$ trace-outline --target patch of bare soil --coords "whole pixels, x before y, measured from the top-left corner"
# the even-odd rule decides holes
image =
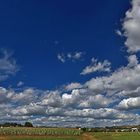
[[[82,140],[98,140],[94,138],[91,133],[84,133],[82,137]]]
[[[5,137],[1,137],[0,135],[0,140],[7,140],[7,138]]]

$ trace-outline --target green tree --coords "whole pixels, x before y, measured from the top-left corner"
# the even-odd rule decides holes
[[[25,122],[25,125],[23,126],[28,127],[33,127],[33,124],[30,122]]]

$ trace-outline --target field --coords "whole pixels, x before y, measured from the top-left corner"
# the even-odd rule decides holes
[[[39,139],[44,140],[80,140],[82,132],[81,130],[69,128],[28,128],[22,127],[24,128],[20,127],[3,127],[5,128],[0,128],[0,140],[41,140]]]
[[[47,136],[45,135],[50,136],[79,136],[82,132],[81,130],[69,128],[30,128],[22,127],[24,128],[20,127],[3,127],[5,128],[0,128],[0,135],[4,136],[4,135],[8,136],[6,135],[30,135],[28,136],[32,135],[41,136]]]
[[[76,129],[68,128],[37,128],[13,127],[5,128],[0,128],[0,140],[140,140],[140,133],[136,132],[109,132],[105,133],[101,132],[91,132],[89,133],[85,132],[85,133],[80,130]]]
[[[0,140],[81,140],[78,138],[74,138],[70,137],[72,138],[63,137],[65,138],[55,137],[54,138],[52,137],[48,138],[50,137],[35,137],[31,136],[33,137],[29,137],[23,136],[24,137],[13,136],[9,137],[11,136],[7,136],[5,137],[1,137]]]
[[[133,132],[121,132],[119,133],[115,132],[117,133],[109,132],[111,133],[107,132],[109,133],[95,133],[93,134],[94,138],[96,138],[98,140],[98,139],[101,140],[140,140],[140,133],[136,132],[131,133]]]

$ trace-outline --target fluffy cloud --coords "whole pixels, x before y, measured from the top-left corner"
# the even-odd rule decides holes
[[[88,117],[81,117],[65,116],[66,117],[62,116],[52,116],[50,117],[42,117],[35,119],[33,119],[33,122],[36,124],[41,125],[43,122],[43,125],[51,126],[52,128],[52,126],[56,127],[54,126],[60,127],[58,126],[63,127],[61,126],[68,127],[77,127],[75,126],[88,127],[86,126],[90,127],[97,126],[103,127],[108,126],[120,125],[124,125],[128,124],[128,119],[116,119],[112,120],[108,119],[100,119],[100,122],[99,119],[96,119]],[[139,120],[139,118],[136,114],[136,116],[130,117],[132,125],[133,124],[138,124]],[[130,115],[129,113],[128,115]]]
[[[76,83],[71,83],[65,86],[65,89],[69,91],[73,90],[74,89],[78,89],[82,87],[83,86],[79,83],[75,82]]]
[[[129,67],[133,67],[137,65],[138,64],[138,60],[136,56],[137,55],[130,55],[128,58],[128,63],[129,61],[128,66]]]
[[[84,75],[96,72],[110,72],[111,70],[111,63],[107,60],[102,61],[104,62],[98,62],[98,60],[94,58],[92,58],[91,63],[90,65],[83,69],[83,72],[82,70],[81,75]]]
[[[130,113],[123,111],[119,110],[120,108],[117,109],[109,108],[109,105],[113,103],[114,99],[111,97],[107,97],[107,95],[102,95],[101,93],[97,93],[95,94],[93,88],[91,92],[90,90],[92,89],[88,89],[85,85],[80,85],[83,86],[79,89],[74,89],[71,91],[65,92],[62,90],[50,91],[48,90],[44,91],[37,89],[29,88],[19,92],[17,92],[13,90],[12,91],[4,88],[0,88],[0,89],[2,96],[2,100],[0,100],[1,105],[0,110],[0,120],[3,119],[6,121],[20,121],[20,122],[28,120],[33,121],[35,124],[42,125],[42,119],[44,124],[45,125],[52,126],[80,126],[80,125],[84,126],[88,126],[92,127],[94,125],[99,126],[103,125],[102,123],[104,122],[104,125],[109,125],[117,123],[119,120],[119,122],[124,124],[124,122],[130,120],[138,120],[139,116],[140,115]],[[132,108],[134,105],[134,100],[133,103],[132,101],[133,105]],[[110,124],[109,124],[109,120],[110,120]],[[97,122],[98,119],[98,124]]]
[[[130,9],[126,12],[126,16],[123,23],[123,28],[125,37],[127,38],[125,44],[127,46],[128,52],[131,52],[132,53],[140,51],[140,29],[139,31],[140,27],[140,1],[138,0],[132,0],[132,9]]]
[[[105,96],[101,95],[95,95],[93,96],[89,96],[84,99],[83,99],[82,103],[81,101],[79,106],[83,108],[92,108],[90,107],[94,108],[97,108],[106,107],[111,103],[114,101],[110,98],[106,98]]]
[[[12,58],[12,53],[9,52],[5,50],[1,50],[0,53],[0,81],[7,79],[10,75],[14,75],[18,70],[18,67],[16,63],[15,59]]]
[[[129,124],[140,124],[140,116],[136,110],[139,110],[140,104],[140,65],[137,56],[134,54],[132,54],[127,57],[128,61],[128,64],[117,69],[111,72],[111,65],[109,61],[105,60],[106,61],[100,62],[93,58],[91,64],[84,69],[81,74],[85,75],[94,72],[110,72],[110,73],[105,76],[101,76],[92,78],[82,84],[77,82],[74,82],[64,86],[60,87],[60,89],[54,90],[43,90],[32,88],[20,89],[20,91],[15,89],[11,89],[0,87],[0,121],[18,121],[22,122],[28,120],[32,121],[33,123],[38,125],[57,126],[87,126],[91,127],[96,126],[124,125]],[[133,5],[131,10],[126,13],[126,17],[123,24],[123,28],[125,32],[125,36],[127,37],[126,44],[129,52],[136,52],[140,50],[139,37],[138,39],[139,33],[138,24],[140,4],[139,0],[133,0],[132,3]],[[8,55],[8,53],[4,53],[4,54],[0,59],[0,65],[3,67],[0,67],[0,79],[2,79],[2,76],[8,76],[16,72],[17,68],[15,60],[11,59],[11,55]],[[63,64],[66,60],[70,60],[74,61],[82,58],[83,53],[79,52],[63,54],[58,54],[58,58]]]
[[[1,87],[0,88],[0,104],[7,103],[10,99],[11,101],[11,99],[13,95],[13,93],[9,91],[8,92],[5,88]]]
[[[30,88],[25,89],[17,92],[17,91],[1,87],[0,90],[1,97],[2,97],[0,101],[1,105],[5,106],[1,113],[1,117],[7,116],[6,117],[8,120],[11,116],[11,121],[14,120],[14,117],[22,121],[27,118],[33,120],[32,116],[39,119],[38,116],[44,116],[49,117],[58,116],[58,121],[62,116],[66,120],[60,122],[64,125],[70,125],[68,117],[73,118],[73,122],[75,122],[75,125],[80,125],[84,121],[84,125],[90,126],[91,124],[89,120],[94,120],[94,124],[99,125],[95,122],[100,119],[100,122],[104,122],[104,126],[110,119],[111,124],[120,121],[118,122],[122,123],[126,120],[130,122],[135,119],[138,121],[139,115],[127,112],[128,109],[135,109],[139,107],[139,100],[140,74],[140,65],[137,60],[135,56],[131,56],[128,58],[129,62],[126,67],[122,67],[108,75],[109,76],[104,76],[93,78],[83,84],[77,83],[71,83],[63,87],[58,90],[42,90]],[[58,124],[57,118],[54,124],[54,125]],[[122,109],[127,110],[122,113]],[[79,117],[79,123],[77,119],[75,118]],[[82,118],[88,118],[87,121]],[[102,121],[106,120],[107,122]],[[52,124],[52,121],[49,123]],[[24,116],[24,118],[21,117]]]
[[[140,107],[140,97],[134,97],[136,98],[132,98],[124,99],[122,100],[117,107],[121,109],[127,109],[125,110],[130,109],[139,109]]]
[[[78,110],[66,111],[65,114],[69,116],[89,117],[96,119],[132,119],[136,117],[136,116],[130,113],[128,114],[126,114],[117,110],[108,108],[102,108],[98,109],[88,109]]]
[[[61,99],[59,91],[48,91],[48,93],[42,97],[42,99],[41,104],[44,105],[52,107],[61,107],[62,105]]]
[[[139,97],[140,95],[140,87],[135,88],[137,89],[131,90],[123,90],[117,94],[119,95],[117,96],[121,96],[124,97],[122,96],[127,97]]]
[[[59,53],[57,56],[58,60],[59,60],[63,63],[64,63],[69,60],[74,61],[81,60],[83,58],[84,52],[75,52],[71,53],[63,54],[65,53]]]
[[[32,88],[29,88],[22,91],[23,92],[14,93],[13,97],[12,95],[12,100],[18,104],[23,104],[21,105],[26,104],[33,102],[35,102],[37,99],[38,101],[39,91]]]
[[[131,67],[123,67],[117,70],[110,75],[108,76],[99,77],[95,78],[92,79],[85,83],[87,87],[95,92],[99,93],[103,93],[105,92],[109,95],[117,94],[119,92],[125,90],[134,90],[139,87],[140,79],[140,64],[139,64],[134,67],[130,68]]]

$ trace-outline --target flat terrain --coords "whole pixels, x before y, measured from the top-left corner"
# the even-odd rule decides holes
[[[19,127],[3,127],[5,128],[0,128],[0,140],[41,140],[39,139],[44,140],[81,140],[82,136],[82,131],[77,129],[71,128],[37,128],[33,127],[35,128]]]
[[[92,134],[93,133],[85,133],[83,134],[81,139],[84,140],[98,140],[94,138]]]
[[[85,133],[79,136],[2,136],[1,135],[0,140],[97,140],[95,139],[94,139],[91,133]]]
[[[0,140],[85,140],[80,138],[82,137],[71,136],[67,137],[68,136],[42,136],[44,137],[40,136],[2,136],[4,137],[0,137]]]
[[[136,132],[125,132],[121,133],[123,132],[117,133],[118,132],[115,133],[110,132],[106,133],[93,133],[93,135],[96,139],[103,140],[140,140],[140,133]]]
[[[31,136],[33,137],[29,137],[23,136],[25,137],[11,136],[12,137],[8,136],[4,136],[6,137],[1,137],[0,140],[81,140],[79,138],[75,138],[71,137],[67,138],[69,137],[41,137],[35,136],[36,137]]]
[[[13,128],[9,127],[10,128],[1,128],[0,131],[0,140],[140,140],[140,133],[136,132],[106,132],[108,133],[102,132],[97,132],[83,133],[81,130],[69,128],[28,128],[22,127],[24,128],[16,127],[18,128],[14,127]]]

